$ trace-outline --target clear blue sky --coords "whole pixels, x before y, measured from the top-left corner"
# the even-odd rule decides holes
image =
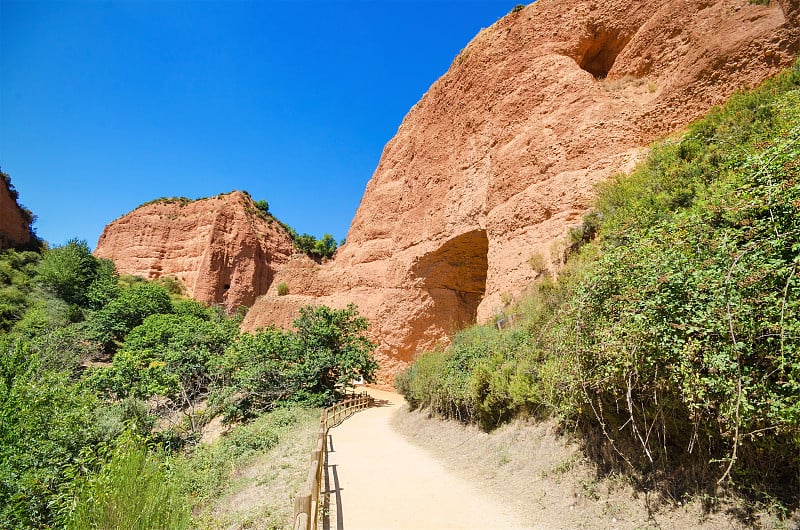
[[[142,203],[161,196],[205,197],[239,188],[269,202],[273,214],[300,232],[344,238],[383,148],[396,131],[403,117],[482,27],[488,27],[515,6],[520,0],[411,1],[407,0],[311,1],[66,1],[48,2],[0,0],[0,168],[10,175],[23,203],[39,217],[35,225],[38,235],[56,246],[75,236],[94,246],[104,226]]]

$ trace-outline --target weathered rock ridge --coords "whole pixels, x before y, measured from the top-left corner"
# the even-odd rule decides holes
[[[17,201],[18,197],[6,174],[0,175],[0,251],[8,248],[24,246],[32,242],[35,237],[31,228],[32,217],[30,213],[19,205]]]
[[[230,311],[242,305],[251,306],[258,296],[267,292],[277,271],[289,261],[293,248],[291,237],[274,219],[261,215],[250,197],[240,191],[195,201],[169,199],[156,201],[142,206],[109,224],[100,237],[94,252],[96,256],[113,260],[119,273],[137,275],[152,279],[172,276],[180,280],[186,288],[190,296],[209,304],[221,304]]]
[[[800,9],[796,0],[773,0],[766,6],[750,4],[747,0],[541,0],[511,13],[477,35],[407,115],[394,138],[387,144],[342,247],[332,262],[319,266],[305,259],[293,259],[275,277],[289,286],[290,294],[282,297],[270,292],[258,300],[242,325],[248,330],[273,323],[288,325],[301,305],[314,302],[339,307],[354,301],[372,322],[385,382],[420,350],[429,348],[467,322],[488,320],[540,273],[541,265],[555,267],[561,253],[558,244],[570,227],[579,223],[590,202],[595,184],[631,167],[652,140],[677,130],[728,98],[739,87],[751,87],[789,65],[800,48]]]

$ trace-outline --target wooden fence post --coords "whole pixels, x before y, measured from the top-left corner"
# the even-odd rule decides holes
[[[311,454],[311,460],[304,488],[294,499],[294,530],[316,530],[319,507],[319,499],[324,465],[328,449],[327,433],[329,429],[338,425],[359,411],[370,407],[374,402],[365,390],[360,395],[352,397],[323,410],[320,417],[320,427],[316,445]]]

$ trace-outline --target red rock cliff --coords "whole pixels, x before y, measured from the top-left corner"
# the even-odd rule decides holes
[[[539,267],[531,267],[531,258],[553,268],[561,252],[557,245],[571,226],[578,224],[590,202],[594,184],[631,167],[651,141],[679,129],[728,98],[739,87],[750,87],[791,64],[800,47],[800,15],[796,0],[771,1],[766,7],[740,0],[539,0],[480,32],[407,115],[394,138],[387,144],[352,224],[345,244],[333,262],[319,267],[305,260],[292,261],[276,278],[289,284],[290,294],[279,298],[273,292],[259,299],[243,323],[248,330],[274,322],[287,326],[303,303],[323,303],[339,307],[354,301],[372,322],[385,382],[420,350],[429,348],[466,322],[488,320],[537,276]]]
[[[121,274],[139,275],[149,279],[172,276],[181,280],[191,296],[209,304],[223,304],[229,311],[241,305],[251,306],[257,297],[267,291],[275,274],[289,259],[293,251],[292,239],[276,221],[261,216],[250,197],[239,191],[196,201],[163,200],[142,206],[109,224],[100,237],[94,252],[96,256],[113,260]]]
[[[4,173],[0,172],[0,250],[29,244],[34,237],[31,227],[32,219],[30,213],[20,207],[17,201],[17,194],[10,182],[10,178]]]

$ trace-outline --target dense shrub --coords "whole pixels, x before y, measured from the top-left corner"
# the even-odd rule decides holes
[[[120,294],[108,303],[94,315],[91,323],[97,339],[110,347],[117,341],[122,341],[131,330],[142,323],[147,316],[158,314],[172,313],[172,306],[169,294],[162,286],[152,283],[135,283],[129,287],[121,290]]]
[[[212,358],[222,355],[236,332],[217,323],[201,319],[193,315],[155,314],[145,318],[141,324],[130,331],[114,357],[110,367],[97,369],[90,378],[96,388],[109,392],[117,398],[129,397],[146,398],[156,395],[166,396],[177,402],[191,400],[207,392],[211,379],[209,364]]]
[[[216,368],[220,384],[214,398],[225,410],[227,419],[246,418],[271,410],[279,403],[289,401],[321,406],[328,405],[342,397],[351,382],[362,378],[368,382],[373,381],[377,364],[371,353],[375,346],[366,338],[367,321],[359,315],[353,304],[342,310],[332,309],[325,306],[300,308],[300,315],[294,322],[294,331],[284,331],[273,328],[261,330],[253,335],[242,333],[229,347],[224,357],[216,359]]]
[[[604,466],[620,466],[652,481],[662,478],[675,494],[732,482],[743,492],[796,507],[800,488],[800,281],[800,178],[800,70],[796,67],[750,93],[735,95],[727,105],[691,126],[683,137],[662,142],[633,174],[601,186],[595,208],[568,241],[571,256],[557,283],[541,281],[516,311],[525,316],[514,332],[480,331],[486,344],[467,344],[457,335],[450,349],[421,356],[397,382],[411,404],[429,406],[440,413],[476,421],[488,428],[522,411],[554,414],[586,435],[588,452]]]
[[[262,415],[248,424],[234,427],[229,435],[213,445],[199,445],[191,452],[173,458],[169,465],[173,482],[177,484],[189,502],[197,506],[222,494],[229,485],[238,468],[257,454],[270,449],[277,445],[308,411],[297,408],[280,408],[270,413]],[[311,411],[318,417],[319,411]]]
[[[73,239],[63,246],[53,248],[45,252],[37,267],[37,281],[49,290],[68,303],[83,306],[87,305],[89,287],[95,279],[99,266],[99,262],[91,253],[86,242]]]
[[[117,440],[108,460],[98,471],[80,480],[76,487],[75,507],[68,516],[65,527],[69,530],[114,529],[147,530],[177,530],[189,528],[190,508],[176,483],[170,479],[162,462],[164,457],[161,453],[149,451],[143,438],[128,431]]]
[[[59,490],[70,482],[64,468],[80,456],[81,449],[92,442],[93,412],[97,399],[70,380],[70,373],[44,369],[37,356],[31,352],[27,344],[7,338],[0,338],[0,528],[36,528],[49,527],[55,516]]]

